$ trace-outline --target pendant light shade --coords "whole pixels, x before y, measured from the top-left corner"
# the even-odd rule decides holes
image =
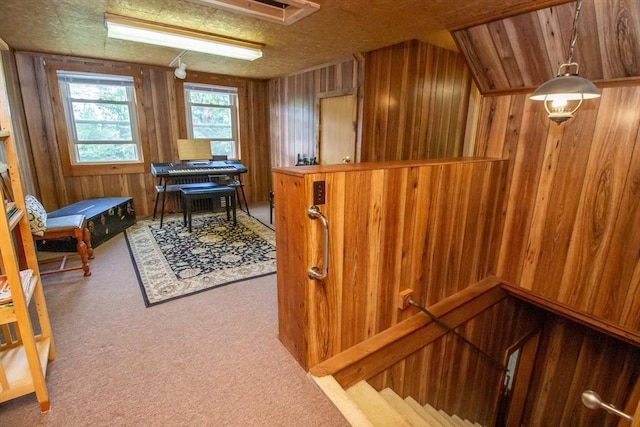
[[[594,84],[590,81],[577,75],[577,64],[573,63],[571,64],[561,64],[557,77],[542,84],[534,93],[530,98],[531,100],[542,101],[547,112],[549,119],[559,124],[573,117],[573,113],[577,111],[585,99],[593,99],[601,96]],[[568,69],[572,66],[576,66],[576,73],[570,73],[560,74],[563,68]]]
[[[556,77],[544,83],[536,89],[530,99],[536,101],[542,101],[547,112],[549,119],[559,124],[573,117],[573,115],[580,107],[585,99],[593,99],[601,96],[593,82],[578,76],[579,66],[572,60],[577,38],[577,30],[579,14],[583,0],[578,0],[576,4],[576,10],[574,19],[572,37],[569,49],[568,61],[560,66]]]

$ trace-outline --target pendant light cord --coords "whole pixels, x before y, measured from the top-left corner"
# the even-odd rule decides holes
[[[578,21],[580,12],[582,5],[582,0],[577,0],[576,5],[576,9],[574,18],[573,27],[570,45],[569,47],[567,64],[573,64],[573,58],[577,37]]]

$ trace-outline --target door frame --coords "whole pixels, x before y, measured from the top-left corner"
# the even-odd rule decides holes
[[[356,97],[356,127],[355,131],[356,135],[355,146],[355,157],[352,162],[359,163],[361,155],[361,139],[362,117],[362,97],[358,92],[357,88],[346,89],[319,93],[316,95],[315,104],[315,110],[317,113],[315,116],[315,151],[319,158],[320,154],[320,128],[321,106],[320,108],[321,99],[335,97],[355,95]]]

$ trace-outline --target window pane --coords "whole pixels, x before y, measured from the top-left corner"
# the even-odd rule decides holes
[[[191,103],[196,104],[202,104],[225,105],[231,105],[231,98],[229,94],[225,94],[199,91],[191,90],[189,93],[189,98]]]
[[[69,152],[72,157],[71,162],[75,164],[84,163],[102,163],[135,162],[141,161],[141,152],[135,110],[135,97],[132,77],[106,74],[65,72],[57,70],[62,95],[70,140]]]
[[[212,154],[217,155],[226,155],[229,157],[234,157],[234,145],[235,145],[234,141],[212,141]]]
[[[192,109],[192,119],[194,125],[202,124],[231,125],[231,110],[227,108],[203,107],[194,106]]]
[[[81,162],[94,162],[117,161],[138,161],[137,152],[135,144],[76,144],[78,159]]]
[[[78,141],[132,141],[132,135],[130,126],[128,122],[118,123],[107,123],[85,122],[80,122],[76,121],[76,131]]]
[[[126,101],[128,100],[126,87],[120,86],[104,85],[75,83],[69,83],[69,89],[71,98],[78,99],[108,100],[113,101]]]
[[[78,102],[72,102],[74,118],[76,120],[112,121],[124,121],[128,122],[130,117],[128,105],[118,104]]]
[[[194,138],[203,138],[228,139],[232,137],[232,130],[230,126],[201,125],[198,126],[194,125],[193,132]]]

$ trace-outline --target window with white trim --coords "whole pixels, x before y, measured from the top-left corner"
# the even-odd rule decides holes
[[[76,165],[83,165],[113,163],[139,163],[143,161],[136,113],[134,84],[133,78],[129,76],[63,71],[56,71],[63,102],[69,137],[69,149],[71,164]]]
[[[212,155],[225,155],[229,158],[238,158],[238,133],[237,88],[210,85],[195,83],[185,83],[184,88],[186,108],[186,115],[188,138],[193,139],[207,138],[211,140]]]

